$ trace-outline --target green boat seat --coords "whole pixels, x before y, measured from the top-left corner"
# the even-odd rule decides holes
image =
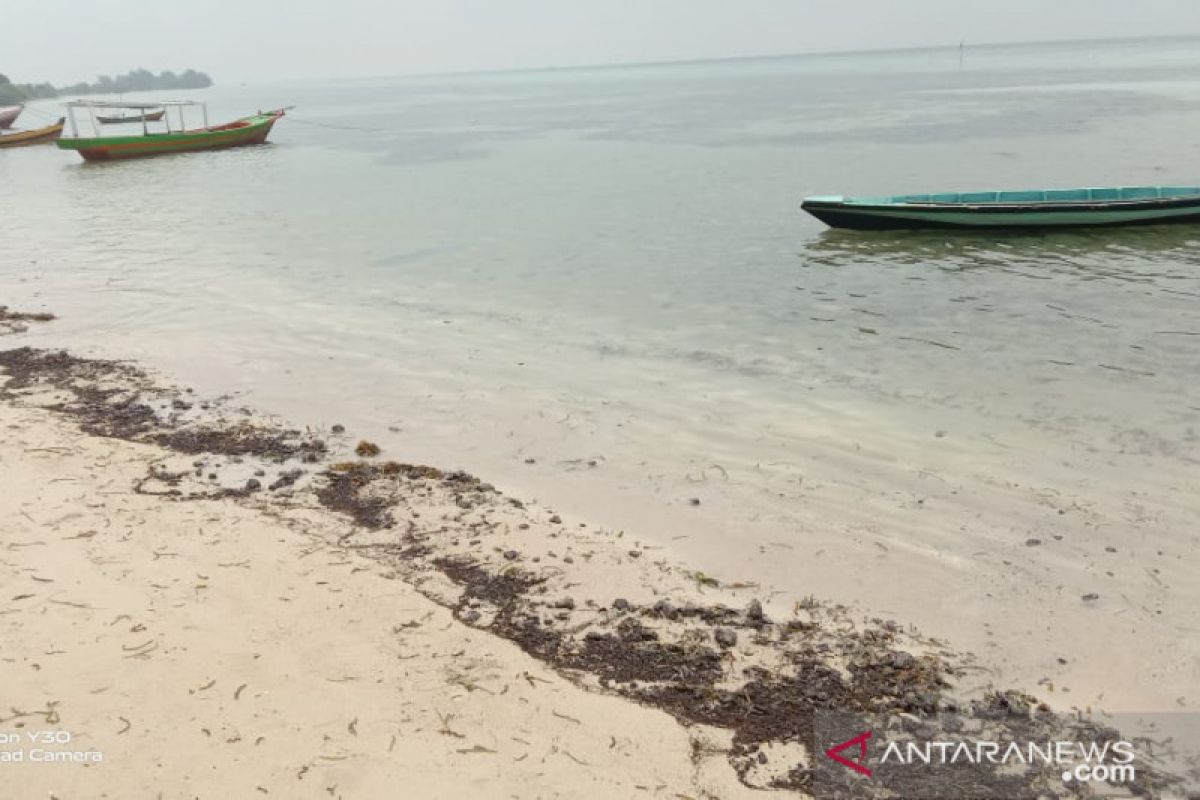
[[[1157,187],[1127,187],[1120,190],[1122,200],[1139,200],[1156,199],[1161,197],[1161,190]]]
[[[1023,191],[1007,191],[999,193],[999,201],[1006,203],[1039,202],[1044,200],[1044,192],[1039,190],[1025,190]]]
[[[1045,192],[1045,200],[1051,202],[1087,202],[1090,198],[1088,189],[1070,189],[1068,190],[1049,190]]]

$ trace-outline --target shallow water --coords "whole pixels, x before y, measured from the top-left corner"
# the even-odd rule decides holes
[[[1115,583],[1154,613],[1124,643],[1143,652],[1200,629],[1186,584],[1199,521],[1200,230],[1188,227],[1036,235],[856,234],[829,231],[797,211],[802,195],[1159,183],[1200,184],[1200,41],[1158,41],[986,48],[958,49],[596,69],[214,88],[206,93],[212,120],[295,102],[266,147],[95,166],[52,148],[0,150],[0,304],[53,310],[62,317],[26,340],[143,361],[205,391],[243,393],[249,403],[312,424],[344,423],[403,459],[467,468],[507,488],[659,545],[714,575],[761,582],[781,606],[812,591],[985,647],[981,626],[993,624],[1000,640],[1030,635],[1049,649],[1079,627],[1078,593]],[[1177,557],[1161,571],[1110,569],[1097,554],[1108,538]],[[995,623],[998,611],[1050,602],[1073,603],[1037,631],[1019,619]],[[1055,553],[1023,547],[1026,539],[1065,536]],[[1112,675],[1089,677],[1099,692]]]

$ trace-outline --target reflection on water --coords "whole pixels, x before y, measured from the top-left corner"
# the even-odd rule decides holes
[[[1160,387],[1142,386],[1147,395],[1140,401],[1125,396],[1136,408],[1161,391],[1166,406],[1176,405],[1164,395],[1186,389],[1199,376],[1194,351],[1180,345],[1177,331],[1200,331],[1200,310],[1191,299],[1200,294],[1200,260],[1195,229],[1185,226],[1039,233],[905,232],[864,235],[830,230],[808,240],[800,254],[806,284],[795,289],[808,294],[821,322],[855,324],[881,340],[875,349],[887,360],[874,371],[895,386],[951,388],[967,396],[994,383],[987,378],[1001,373],[1011,385],[1037,379],[1047,367],[1078,367],[1087,375],[1056,376],[1078,381],[1077,389],[1104,382],[1103,371],[1123,372],[1123,379],[1156,378]],[[939,366],[933,359],[911,355],[930,342],[972,355],[970,362]]]
[[[940,269],[960,270],[998,268],[1027,265],[1054,271],[1091,274],[1097,277],[1124,280],[1196,276],[1194,267],[1200,264],[1200,234],[1192,225],[1167,225],[1163,226],[1055,231],[906,231],[867,233],[828,229],[804,244],[803,255],[808,262],[835,266],[864,259],[885,263],[907,264],[922,263]]]

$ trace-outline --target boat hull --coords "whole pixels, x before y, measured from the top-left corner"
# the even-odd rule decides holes
[[[226,125],[184,132],[128,136],[89,138],[64,138],[57,141],[60,149],[75,150],[87,161],[105,161],[158,156],[176,153],[223,149],[265,143],[275,122],[284,115],[281,111],[242,119]]]
[[[807,199],[802,206],[804,210],[833,228],[867,231],[922,229],[1008,229],[1013,230],[1087,228],[1195,223],[1200,222],[1200,196],[1156,198],[1136,201],[1124,200],[1109,202],[1064,203],[1056,202],[960,204],[909,203],[875,204]]]
[[[22,111],[24,107],[23,105],[17,105],[8,107],[0,108],[0,129],[6,129],[10,128]]]
[[[0,135],[0,149],[48,143],[55,141],[60,137],[64,128],[64,120],[60,119],[56,124],[42,128]]]

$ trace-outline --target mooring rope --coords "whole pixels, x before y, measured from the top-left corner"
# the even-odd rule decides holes
[[[292,122],[310,126],[335,130],[340,130],[361,132],[382,133],[389,132],[390,129],[385,128],[345,125],[339,124],[318,122],[297,117],[294,113],[289,113],[287,119]]]

